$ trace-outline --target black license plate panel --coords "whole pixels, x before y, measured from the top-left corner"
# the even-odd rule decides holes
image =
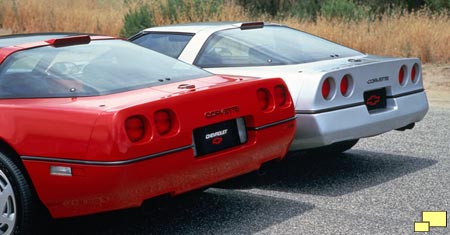
[[[385,109],[387,105],[386,98],[386,88],[380,88],[382,89],[373,90],[364,92],[364,101],[366,106],[369,111],[379,109]]]
[[[194,129],[193,133],[195,145],[197,156],[201,156],[219,151],[236,146],[241,144],[237,123],[238,122],[234,119],[226,121],[206,126]]]

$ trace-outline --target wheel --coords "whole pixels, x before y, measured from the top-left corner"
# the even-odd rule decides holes
[[[0,229],[0,234],[13,235],[31,234],[31,230],[32,218],[36,212],[33,207],[33,196],[31,188],[24,175],[16,164],[10,159],[0,152]]]
[[[327,156],[332,155],[337,155],[346,151],[350,149],[355,145],[356,145],[359,140],[360,139],[357,139],[353,140],[349,140],[336,143],[326,146],[313,149],[307,151],[308,154],[312,154],[327,155]]]

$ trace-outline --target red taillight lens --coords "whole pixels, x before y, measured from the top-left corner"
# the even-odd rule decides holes
[[[133,116],[128,118],[127,118],[125,122],[125,127],[127,135],[131,142],[136,142],[141,140],[144,138],[146,130],[145,123],[145,118],[141,116]]]
[[[170,111],[168,110],[160,110],[156,112],[155,111],[154,118],[155,126],[159,134],[162,135],[169,133],[172,129],[172,116]]]
[[[281,107],[285,105],[287,100],[287,90],[284,86],[280,85],[279,85],[274,88],[275,100],[276,104]]]
[[[402,66],[399,71],[398,78],[399,84],[402,85],[404,84],[405,80],[405,78],[404,80],[405,76],[406,66]]]
[[[270,94],[268,90],[261,88],[257,90],[257,96],[258,102],[260,106],[261,110],[266,110],[268,108],[270,101]]]
[[[328,99],[330,94],[331,89],[331,85],[330,78],[328,78],[323,82],[322,87],[322,94],[323,98]]]
[[[342,95],[347,96],[348,92],[349,84],[349,79],[347,75],[345,75],[342,79],[340,85],[340,91]]]
[[[416,81],[417,69],[418,65],[416,64],[414,64],[411,70],[411,81],[414,82]]]

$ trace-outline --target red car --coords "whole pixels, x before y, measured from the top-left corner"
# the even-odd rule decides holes
[[[278,78],[259,80],[242,77],[221,77],[123,40],[104,36],[45,34],[0,36],[0,204],[2,211],[0,218],[0,233],[13,234],[29,234],[40,205],[45,207],[53,218],[69,217],[138,206],[146,199],[162,195],[175,195],[202,187],[258,169],[266,162],[283,158],[295,134],[295,114],[292,100],[284,82]]]

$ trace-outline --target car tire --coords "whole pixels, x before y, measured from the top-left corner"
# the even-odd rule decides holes
[[[320,155],[323,156],[338,155],[350,149],[355,145],[356,145],[359,140],[360,139],[355,139],[353,140],[349,140],[336,143],[326,146],[310,150],[307,151],[308,154]]]
[[[0,152],[0,206],[1,210],[0,219],[0,234],[20,235],[33,233],[31,228],[34,221],[32,219],[36,213],[33,196],[33,192],[31,187],[25,176],[17,164],[16,164],[4,154]]]

